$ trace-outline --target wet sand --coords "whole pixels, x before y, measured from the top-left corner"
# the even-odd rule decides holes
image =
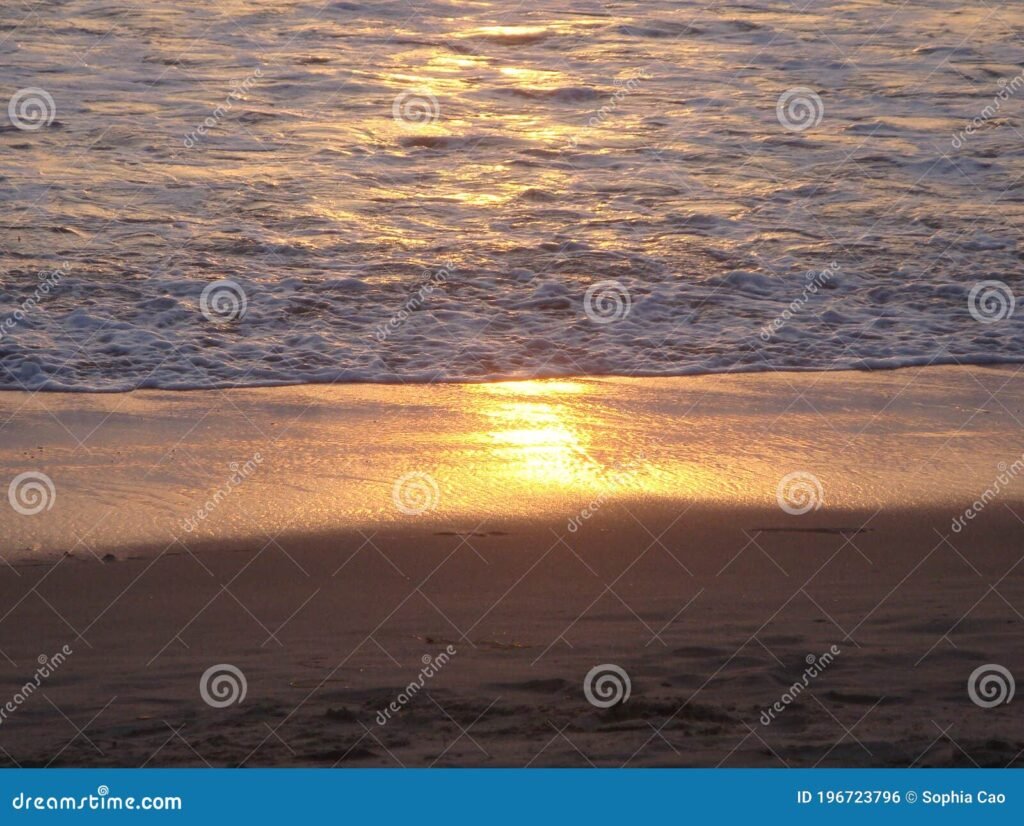
[[[70,650],[0,721],[1,756],[12,765],[446,765],[841,766],[1020,765],[1024,739],[1013,704],[982,708],[968,694],[974,669],[992,663],[1022,675],[1024,498],[1015,475],[956,532],[952,524],[1022,453],[1019,424],[1024,388],[1013,369],[940,368],[916,371],[537,383],[499,389],[347,387],[116,396],[2,395],[4,481],[36,466],[56,484],[53,507],[30,517],[4,509],[0,598],[0,667],[6,700],[37,673],[39,656]],[[188,532],[180,526],[225,475],[225,457],[240,463],[258,449],[265,459]],[[591,668],[615,664],[628,677],[629,699],[604,709],[589,700],[583,686]],[[786,512],[777,498],[779,480],[791,472],[810,473],[820,484],[806,513]],[[218,708],[217,683],[200,690],[205,671],[226,663],[244,677],[245,696]],[[427,511],[411,514],[424,502],[394,483],[415,471],[429,475]]]

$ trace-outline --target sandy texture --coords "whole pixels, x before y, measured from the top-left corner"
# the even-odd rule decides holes
[[[999,472],[991,458],[1001,449],[1007,467],[1021,454],[1011,439],[1022,393],[1015,373],[999,370],[874,374],[869,382],[889,404],[869,425],[891,456],[861,469],[877,492],[892,477],[895,502],[855,508],[832,502],[826,482],[822,507],[802,515],[786,514],[775,501],[776,463],[763,461],[759,487],[743,482],[744,497],[671,496],[673,452],[644,454],[651,486],[582,486],[573,475],[546,497],[561,513],[524,506],[516,518],[503,508],[524,477],[479,474],[478,488],[491,485],[495,516],[478,490],[473,508],[330,529],[319,533],[240,534],[231,540],[128,547],[92,545],[56,562],[22,557],[0,571],[0,668],[5,699],[33,676],[39,654],[72,653],[0,722],[0,746],[11,765],[648,765],[1020,765],[1024,740],[1015,703],[982,709],[967,694],[971,673],[989,663],[1023,675],[1024,506],[1016,477],[956,533],[951,523]],[[723,411],[717,423],[723,454],[787,455],[802,448],[822,475],[865,460],[826,424],[875,397],[850,391],[860,376],[788,376],[795,390],[816,394],[819,428],[770,444],[756,434],[767,413]],[[583,690],[589,670],[612,663],[629,675],[629,700],[606,710],[592,705]],[[246,682],[245,699],[216,709],[203,700],[200,686],[205,670],[220,663],[238,668]],[[634,416],[690,422],[679,401],[694,387],[680,383],[643,397]],[[140,454],[166,424],[155,416],[107,435],[128,457]],[[834,659],[766,726],[761,716],[833,645]],[[931,501],[898,503],[916,468]],[[54,477],[81,473],[70,450],[45,466]],[[442,467],[421,443],[407,446],[414,465]],[[403,700],[430,656],[438,672]],[[435,424],[427,401],[417,415],[424,434]],[[470,466],[440,484],[443,493],[473,474]],[[615,442],[592,445],[614,469]],[[375,444],[389,446],[397,425],[372,434]],[[628,409],[630,384],[613,390],[620,409]],[[259,472],[286,492],[295,478]],[[590,516],[571,531],[568,522],[594,501]],[[17,436],[22,414],[9,414],[7,435]],[[151,492],[138,485],[135,501],[144,512]],[[381,725],[378,714],[394,701],[402,707]],[[397,477],[405,466],[377,469],[381,478]],[[97,484],[114,484],[119,470],[113,466]],[[250,438],[236,418],[236,440]],[[668,446],[685,440],[655,433]]]

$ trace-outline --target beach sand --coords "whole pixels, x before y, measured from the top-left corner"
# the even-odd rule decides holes
[[[970,675],[987,663],[1024,675],[1024,485],[1012,464],[1021,458],[1024,385],[1016,369],[964,367],[857,373],[766,374],[662,379],[588,379],[491,385],[343,386],[94,395],[0,393],[3,484],[31,470],[51,480],[50,508],[28,516],[4,505],[0,576],[0,703],[11,697],[0,725],[0,756],[11,765],[120,766],[622,766],[1003,766],[1023,763],[1024,733],[1013,702],[984,709],[968,695]],[[589,701],[583,683],[598,665],[615,665],[629,681],[628,700],[604,709]],[[206,670],[225,664],[244,677],[245,697],[216,708],[199,690]],[[779,497],[780,480],[795,473],[809,499]],[[26,693],[42,654],[51,657],[52,672]]]

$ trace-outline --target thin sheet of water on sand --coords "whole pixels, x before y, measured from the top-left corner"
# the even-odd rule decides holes
[[[6,757],[23,765],[1005,765],[1019,763],[1024,743],[1011,704],[982,709],[967,690],[975,669],[993,663],[1024,674],[1020,640],[1024,594],[1024,504],[1013,477],[995,498],[984,493],[1018,457],[1023,385],[1011,370],[942,369],[866,375],[731,377],[660,383],[600,382],[472,388],[328,388],[223,394],[5,398],[8,432],[23,437],[4,453],[4,470],[44,467],[57,483],[53,508],[21,522],[54,519],[85,540],[53,565],[36,550],[0,571],[0,671],[13,690],[30,678],[41,654],[72,651],[36,694],[5,719],[0,738]],[[133,529],[152,539],[168,526],[149,519],[167,508],[187,516],[228,462],[256,449],[268,454],[256,472],[210,513],[207,539],[139,548],[127,539]],[[779,474],[804,469],[821,476],[821,508],[786,514],[775,499]],[[416,470],[433,475],[440,493],[435,510],[413,517],[396,509],[393,480]],[[628,701],[604,710],[586,700],[585,676],[602,663],[617,665],[631,681]],[[203,674],[226,664],[245,676],[246,699],[216,709],[202,699]],[[246,496],[249,522],[217,518]],[[102,506],[122,536],[77,518],[100,515]],[[415,692],[426,658],[436,663],[449,657]],[[812,661],[823,665],[805,688],[793,693]],[[388,397],[410,405],[390,419]],[[624,465],[643,449],[638,469]],[[518,419],[526,404],[533,428]]]
[[[227,542],[386,525],[418,526],[426,522],[470,530],[477,522],[549,516],[568,520],[593,501],[624,500],[638,505],[669,501],[775,507],[782,477],[803,481],[831,509],[967,503],[1016,458],[1021,404],[1014,368],[934,368],[875,373],[783,374],[638,380],[616,379],[387,387],[356,385],[183,393],[153,392],[93,396],[1,394],[0,413],[6,421],[0,463],[6,478],[41,470],[53,480],[57,498],[43,518],[23,518],[10,509],[0,513],[6,559],[46,559],[68,551],[87,556],[165,548],[172,543]]]

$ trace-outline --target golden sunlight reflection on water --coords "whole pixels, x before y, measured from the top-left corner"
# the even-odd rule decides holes
[[[555,380],[538,381],[528,380],[463,386],[469,412],[477,419],[465,442],[481,451],[471,463],[457,465],[449,470],[466,478],[464,490],[484,488],[512,496],[513,503],[520,497],[545,497],[554,502],[601,496],[635,497],[678,494],[696,490],[709,481],[707,471],[684,463],[667,464],[653,445],[652,435],[647,429],[631,427],[599,400],[606,388],[594,382]]]
[[[526,482],[532,486],[557,487],[594,479],[600,467],[587,451],[592,438],[585,417],[563,400],[565,395],[585,392],[581,383],[525,381],[473,386],[470,396],[476,412],[487,421],[485,427],[471,436],[471,441],[484,446],[488,456],[487,465],[506,482],[512,484]]]
[[[456,530],[542,516],[569,519],[597,500],[604,516],[638,514],[642,505],[669,501],[680,515],[697,503],[762,507],[766,525],[787,517],[775,501],[781,478],[796,471],[813,474],[821,483],[825,505],[814,519],[829,519],[844,509],[950,502],[964,489],[983,489],[1019,428],[1009,415],[991,414],[983,432],[955,430],[962,408],[979,405],[977,376],[949,370],[931,387],[919,380],[912,397],[903,398],[905,374],[845,374],[802,380],[789,376],[743,376],[682,379],[568,379],[432,386],[318,385],[188,394],[148,391],[126,395],[8,396],[11,440],[0,449],[0,468],[9,478],[32,468],[30,445],[50,444],[47,472],[59,482],[60,502],[46,520],[0,520],[7,548],[14,555],[61,554],[80,525],[89,526],[93,548],[144,544],[165,547],[177,535],[189,543],[358,527],[370,531],[388,525]],[[426,509],[412,514],[395,506],[395,485],[410,476]],[[904,453],[929,459],[928,474],[890,461],[895,439]],[[76,454],[73,432],[92,433],[88,455]],[[793,383],[799,383],[813,403],[802,409],[793,405]],[[235,467],[249,463],[254,469],[240,484],[229,483]],[[922,405],[932,413],[932,426],[920,428]],[[97,428],[116,417],[117,427]],[[217,404],[227,394],[230,407]]]

